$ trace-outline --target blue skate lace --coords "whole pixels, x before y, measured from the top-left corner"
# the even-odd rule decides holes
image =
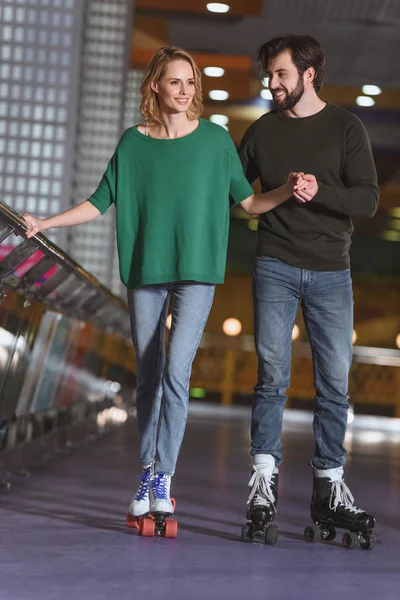
[[[140,501],[144,499],[144,497],[148,495],[151,476],[151,466],[143,471],[141,478],[141,480],[137,493],[135,497],[135,500]]]
[[[168,492],[167,485],[168,480],[167,476],[163,473],[159,472],[153,479],[151,483],[151,488],[152,488],[155,499],[160,500],[169,500],[168,496]]]

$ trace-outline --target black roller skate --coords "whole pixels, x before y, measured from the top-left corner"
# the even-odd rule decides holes
[[[241,540],[245,542],[253,542],[264,543],[268,545],[274,545],[278,538],[278,529],[277,525],[271,523],[275,517],[278,494],[278,470],[275,466],[274,458],[270,455],[256,455],[254,458],[254,464],[251,478],[249,484],[250,491],[247,503],[246,517],[247,521],[242,530]]]
[[[349,550],[358,547],[367,550],[372,549],[376,543],[376,539],[372,532],[375,525],[375,518],[354,505],[354,499],[343,479],[343,467],[333,469],[320,470],[314,469],[313,490],[312,498],[310,507],[312,520],[314,524],[307,527],[304,532],[305,539],[310,542],[315,542],[319,540],[332,541],[336,538],[336,528],[349,530],[342,537],[342,545]]]

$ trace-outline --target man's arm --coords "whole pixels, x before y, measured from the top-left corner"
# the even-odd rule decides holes
[[[372,217],[378,208],[379,192],[376,170],[369,140],[365,128],[359,120],[354,119],[347,130],[346,153],[343,171],[343,187],[333,187],[318,181],[318,192],[312,200],[332,210],[352,217]]]
[[[260,174],[259,170],[254,158],[253,145],[252,143],[253,139],[253,135],[258,124],[258,120],[249,127],[243,137],[238,150],[238,154],[246,177],[249,182],[253,183],[259,178]]]

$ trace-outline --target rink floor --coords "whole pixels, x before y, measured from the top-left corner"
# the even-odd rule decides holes
[[[240,533],[244,518],[249,472],[249,411],[242,409],[205,408],[201,404],[193,406],[172,490],[177,500],[178,536],[176,540],[143,538],[125,527],[125,514],[139,477],[136,423],[132,420],[90,445],[73,450],[69,455],[50,462],[45,470],[35,471],[29,479],[13,478],[13,489],[0,495],[0,561],[1,567],[0,600],[85,600],[188,599],[233,600],[246,598],[275,600],[337,598],[397,600],[400,596],[400,526],[399,511],[400,489],[400,427],[397,421],[381,419],[357,419],[348,435],[348,460],[346,480],[359,506],[368,510],[377,518],[377,545],[373,551],[347,550],[341,546],[340,535],[335,542],[310,544],[303,539],[303,529],[310,522],[308,513],[312,475],[308,462],[313,450],[310,418],[302,413],[288,412],[284,433],[285,461],[280,474],[280,499],[277,520],[281,535],[275,546],[241,543]]]

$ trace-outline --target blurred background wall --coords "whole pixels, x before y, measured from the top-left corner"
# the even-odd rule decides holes
[[[249,124],[271,108],[269,92],[256,77],[252,59],[258,46],[282,30],[315,35],[326,50],[327,66],[322,98],[343,106],[361,117],[370,135],[379,176],[381,198],[379,211],[373,219],[356,222],[351,254],[355,289],[355,340],[356,344],[400,348],[400,68],[397,56],[400,15],[400,4],[395,0],[230,0],[217,6],[196,0],[1,0],[0,131],[0,187],[2,199],[22,214],[26,210],[42,217],[60,211],[88,197],[95,189],[123,130],[139,122],[140,86],[144,71],[154,51],[164,44],[179,44],[192,52],[203,73],[205,116],[226,127],[237,145]],[[219,286],[207,330],[222,333],[223,322],[231,316],[241,321],[243,333],[252,333],[251,273],[257,235],[257,222],[236,209],[232,215],[226,285]],[[101,219],[74,229],[50,231],[48,236],[116,293],[125,295],[118,276],[113,209]],[[307,340],[301,318],[293,337]]]

